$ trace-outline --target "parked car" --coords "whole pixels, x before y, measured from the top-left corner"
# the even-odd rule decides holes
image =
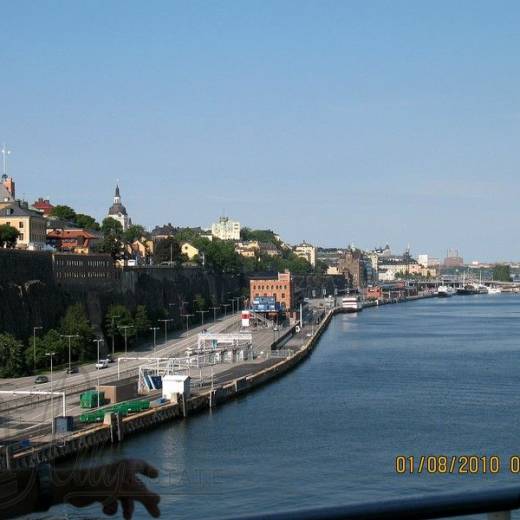
[[[35,379],[34,383],[36,384],[40,384],[47,383],[49,380],[47,376],[43,375],[38,375]]]
[[[98,360],[100,361],[96,363],[95,366],[97,369],[101,369],[108,368],[108,364],[109,364],[107,359],[101,359],[103,360]]]
[[[75,374],[79,372],[79,369],[76,367],[72,367],[69,369],[68,367],[66,370],[66,374]]]

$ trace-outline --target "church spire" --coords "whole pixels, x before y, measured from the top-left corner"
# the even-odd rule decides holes
[[[120,198],[120,190],[118,184],[119,183],[116,183],[115,196],[115,197]]]

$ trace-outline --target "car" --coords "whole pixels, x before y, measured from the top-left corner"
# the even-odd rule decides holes
[[[108,367],[108,360],[104,359],[100,360],[95,365],[96,369],[103,369]]]
[[[79,369],[76,367],[72,367],[69,369],[68,367],[66,370],[66,374],[75,374],[79,372]]]
[[[312,333],[308,332],[306,335],[306,337],[312,337]]]
[[[279,330],[278,326],[274,326],[273,329],[273,331],[278,331]]]
[[[49,380],[47,376],[43,375],[40,375],[36,377],[34,383],[36,384],[40,384],[47,383]]]
[[[111,354],[107,354],[106,359],[108,362],[109,363],[113,363],[114,361],[113,356]]]

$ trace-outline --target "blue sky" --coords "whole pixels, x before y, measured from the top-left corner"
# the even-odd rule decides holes
[[[324,246],[343,246],[350,242],[366,248],[388,242],[397,252],[410,244],[413,252],[442,256],[448,247],[458,248],[466,259],[520,259],[520,243],[517,239],[520,159],[520,2],[292,1],[76,2],[0,0],[0,142],[7,142],[11,150],[10,173],[15,177],[19,194],[31,200],[40,195],[102,218],[111,202],[115,181],[119,178],[123,199],[134,221],[147,226],[166,223],[207,226],[223,212],[249,226],[275,229],[289,242],[305,240]]]

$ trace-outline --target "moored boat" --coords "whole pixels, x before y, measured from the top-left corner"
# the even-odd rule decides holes
[[[342,298],[342,307],[344,311],[349,312],[358,312],[363,309],[363,305],[361,299],[359,295],[347,295]]]
[[[451,297],[454,293],[455,295],[455,289],[450,286],[442,285],[438,287],[437,292],[437,296],[440,297]]]

